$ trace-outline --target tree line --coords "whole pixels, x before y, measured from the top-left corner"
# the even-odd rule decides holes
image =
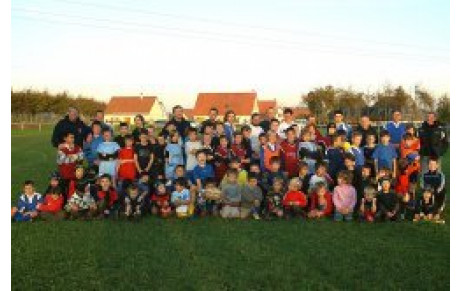
[[[74,96],[70,95],[66,92],[52,94],[46,91],[39,91],[29,90],[15,91],[11,90],[11,111],[12,115],[34,115],[46,113],[51,114],[61,115],[65,114],[70,106],[76,107],[83,116],[93,116],[97,110],[104,110],[106,105],[105,102],[94,100],[96,99],[80,96]]]
[[[361,115],[366,114],[370,116],[372,120],[378,121],[389,120],[393,110],[399,110],[405,115],[404,119],[416,121],[423,120],[427,112],[434,111],[438,113],[438,119],[444,122],[450,122],[450,98],[447,93],[436,99],[431,93],[424,89],[416,87],[414,97],[401,86],[394,87],[387,85],[381,90],[371,93],[367,93],[354,90],[351,88],[337,88],[329,85],[322,87],[316,88],[307,93],[302,95],[301,102],[308,107],[321,123],[329,120],[334,110],[339,108],[342,109],[349,122],[357,122]]]

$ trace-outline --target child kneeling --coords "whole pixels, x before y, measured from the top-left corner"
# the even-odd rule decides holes
[[[251,214],[255,220],[261,219],[259,214],[261,202],[263,198],[262,190],[258,185],[257,175],[250,174],[248,178],[248,184],[244,186],[242,190],[240,214],[242,219],[248,218]]]

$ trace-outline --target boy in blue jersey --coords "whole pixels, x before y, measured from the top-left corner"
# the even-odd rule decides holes
[[[333,136],[332,141],[332,146],[328,147],[326,151],[326,158],[328,162],[328,172],[333,181],[336,181],[338,172],[339,172],[345,168],[343,154],[344,156],[342,145],[342,138],[338,135],[337,134]]]
[[[380,134],[381,143],[377,145],[372,155],[372,157],[375,163],[375,167],[378,171],[383,168],[388,168],[391,170],[393,178],[396,178],[396,164],[397,154],[394,146],[390,145],[390,135],[387,130],[383,130]]]
[[[352,133],[352,143],[349,152],[352,153],[355,158],[355,166],[360,170],[365,163],[365,158],[363,148],[360,147],[362,140],[362,133],[357,131]]]
[[[26,221],[31,221],[38,216],[38,209],[42,201],[42,195],[35,192],[34,182],[29,180],[25,182],[23,188],[24,193],[20,196],[18,202],[17,207],[12,207],[11,214],[13,221],[19,222]]]

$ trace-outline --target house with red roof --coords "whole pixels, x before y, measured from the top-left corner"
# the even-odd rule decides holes
[[[155,96],[113,96],[110,100],[105,109],[105,122],[112,124],[122,122],[126,122],[130,124],[134,124],[135,115],[142,114],[147,122],[151,123],[160,120],[166,120],[167,116],[165,108],[162,102]]]
[[[223,93],[199,93],[195,105],[193,112],[193,117],[196,122],[201,122],[209,118],[209,110],[214,107],[218,109],[218,118],[222,121],[226,111],[231,110],[235,111],[236,118],[238,123],[248,123],[250,120],[251,114],[259,112],[259,105],[256,92],[227,92]]]

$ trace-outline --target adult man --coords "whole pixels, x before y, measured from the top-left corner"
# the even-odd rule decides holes
[[[290,108],[285,108],[283,111],[283,120],[280,125],[279,128],[278,134],[282,139],[286,139],[286,135],[285,132],[288,128],[293,127],[296,125],[294,121],[293,110]],[[298,128],[298,130],[296,133],[297,137],[299,136],[300,132],[300,128]]]
[[[175,105],[172,110],[173,116],[165,125],[162,130],[162,135],[166,135],[167,130],[166,129],[170,124],[174,124],[182,139],[184,139],[187,131],[190,126],[190,122],[184,119],[183,110],[182,106],[178,105]]]
[[[65,135],[68,133],[73,133],[75,138],[75,144],[82,147],[84,139],[91,130],[79,117],[79,111],[74,107],[69,107],[67,115],[57,123],[53,131],[51,142],[54,147],[58,147],[64,140]]]
[[[368,135],[374,135],[377,139],[377,132],[375,128],[371,125],[370,117],[367,115],[365,114],[361,116],[360,123],[357,128],[357,131],[361,132],[362,136],[362,138],[360,146],[362,147],[366,144],[366,140]]]
[[[218,113],[218,109],[214,107],[211,107],[209,111],[209,119],[206,120],[202,122],[200,130],[200,133],[203,134],[204,132],[205,127],[210,125],[215,129]]]
[[[266,110],[265,115],[266,115],[263,121],[261,121],[260,125],[265,132],[269,132],[268,131],[270,128],[271,121],[274,119],[276,119],[276,112],[274,108],[272,107],[270,107]]]
[[[399,148],[400,143],[404,134],[405,134],[406,130],[405,125],[401,122],[402,118],[402,115],[400,110],[394,110],[393,113],[393,120],[388,122],[385,126],[385,128],[390,134],[390,143],[394,145],[397,148]]]
[[[351,140],[352,131],[352,127],[348,124],[344,122],[344,118],[343,113],[341,110],[336,110],[334,113],[334,122],[336,126],[336,130],[338,131],[340,130],[344,130],[346,134],[347,139],[350,140]]]
[[[430,157],[438,157],[438,164],[441,165],[441,157],[444,153],[448,145],[447,139],[447,135],[443,127],[443,124],[436,120],[436,116],[434,112],[427,113],[427,120],[423,122],[423,123],[419,131],[419,136],[421,141],[421,145],[420,154],[422,158],[422,173],[426,172],[428,168],[428,162]]]

